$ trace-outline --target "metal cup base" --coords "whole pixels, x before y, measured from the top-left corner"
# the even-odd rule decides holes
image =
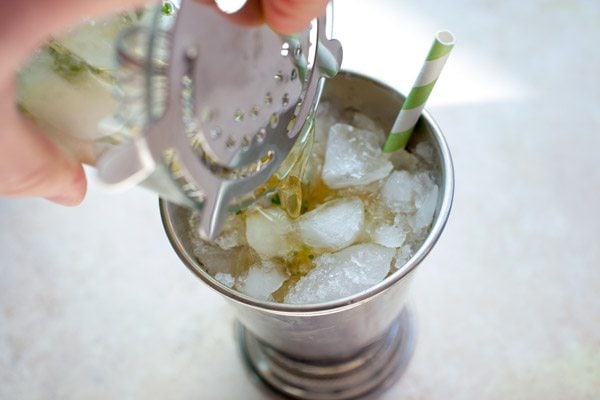
[[[242,357],[245,365],[251,374],[260,385],[286,398],[306,400],[331,400],[372,399],[376,397],[397,381],[406,368],[413,354],[415,345],[415,324],[413,314],[406,306],[382,338],[358,352],[354,357],[345,360],[312,362],[300,360],[289,356],[275,349],[258,339],[238,321],[237,326],[237,334]]]

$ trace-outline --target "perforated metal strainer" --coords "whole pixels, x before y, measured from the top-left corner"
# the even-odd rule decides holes
[[[191,205],[201,210],[201,234],[210,239],[216,237],[231,203],[265,183],[277,169],[299,137],[307,120],[312,117],[318,102],[324,77],[335,72],[341,61],[341,47],[338,41],[328,39],[325,32],[326,16],[319,17],[304,31],[296,35],[283,37],[266,26],[247,27],[235,24],[211,7],[192,1],[183,1],[171,28],[157,14],[150,29],[134,28],[125,33],[119,45],[120,64],[129,80],[141,83],[146,116],[142,131],[129,142],[104,154],[97,164],[100,178],[110,185],[135,185],[160,168],[166,168]],[[131,106],[125,97],[123,109]]]

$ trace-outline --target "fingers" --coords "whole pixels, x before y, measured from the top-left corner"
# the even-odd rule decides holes
[[[228,14],[228,17],[235,22],[246,25],[252,25],[266,22],[274,30],[280,33],[287,34],[292,34],[303,30],[312,19],[323,13],[329,0],[248,0],[241,10],[233,14]],[[211,4],[216,7],[214,0],[196,0],[205,4]]]
[[[262,5],[263,7],[263,15],[266,22],[276,31],[285,34],[292,34],[303,30],[313,18],[323,13],[329,0],[264,0]]]
[[[14,88],[7,84],[0,92],[0,108],[3,112],[3,121],[0,127],[0,196],[26,197],[24,196],[43,197],[64,205],[75,205],[80,203],[86,193],[86,181],[84,172],[81,165],[64,154],[31,122],[25,120],[19,113],[14,105]]]
[[[240,10],[234,13],[230,14],[226,14],[226,17],[233,22],[242,25],[257,25],[264,22],[262,11],[261,0],[248,0]],[[215,9],[220,10],[214,0],[196,0],[197,2],[211,6]]]

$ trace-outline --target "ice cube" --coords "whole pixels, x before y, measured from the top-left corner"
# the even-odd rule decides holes
[[[376,195],[380,191],[382,184],[382,179],[365,185],[355,186],[346,187],[346,188],[337,189],[338,191],[336,195],[338,197],[348,197],[357,196],[363,198],[365,196]]]
[[[382,146],[385,142],[386,138],[385,133],[381,126],[364,114],[357,112],[353,116],[351,125],[359,129],[366,130],[376,133],[379,141],[379,145]]]
[[[364,206],[361,200],[357,198],[350,198],[348,199],[340,199],[327,202],[300,217],[297,222],[300,235],[302,241],[309,246],[317,248],[325,248],[331,250],[338,250],[348,246],[354,242],[363,228],[365,217]]]
[[[244,220],[241,215],[234,214],[230,214],[227,219],[222,231],[219,236],[215,239],[215,243],[222,249],[227,250],[245,244],[245,231]]]
[[[219,236],[219,237],[215,239],[215,243],[220,247],[225,250],[242,245],[243,231],[223,231]]]
[[[242,247],[237,247],[225,250],[214,244],[208,243],[198,238],[198,239],[194,241],[194,254],[207,272],[213,276],[219,273],[225,273],[234,275],[239,272],[238,270],[244,259],[248,258],[249,249]]]
[[[403,225],[402,219],[398,214],[392,224],[383,224],[378,226],[372,231],[371,236],[372,241],[385,247],[396,248],[400,247],[406,239],[407,234],[406,229]]]
[[[416,171],[420,165],[419,158],[413,154],[403,149],[399,149],[389,155],[389,160],[393,163],[394,169],[399,170]]]
[[[322,173],[322,179],[328,187],[336,189],[352,186],[365,185],[383,178],[387,176],[393,168],[392,163],[382,156],[382,152],[377,134],[367,130],[357,129],[350,125],[338,123],[331,127],[326,147],[325,158]]]
[[[271,294],[279,289],[288,276],[282,272],[283,270],[282,266],[270,260],[263,260],[262,263],[255,264],[250,267],[247,274],[239,279],[238,290],[243,293],[260,300],[267,300],[271,299]]]
[[[293,248],[288,236],[292,231],[293,227],[289,218],[285,212],[278,208],[272,208],[268,209],[257,207],[255,211],[249,213],[246,219],[246,239],[248,243],[262,258],[281,257],[285,257]]]
[[[335,253],[325,253],[315,259],[315,268],[297,282],[285,297],[285,302],[295,304],[305,304],[325,302],[352,295],[367,289],[383,280],[389,272],[392,260],[397,251],[376,244],[368,243],[355,245]]]
[[[404,245],[398,249],[396,253],[394,265],[394,268],[398,270],[399,269],[405,265],[410,259],[412,257],[413,253],[412,249],[410,245]]]
[[[220,272],[216,274],[215,274],[214,278],[221,283],[228,287],[232,288],[235,282],[235,278],[232,275],[227,273]]]
[[[415,147],[414,152],[424,160],[427,164],[432,165],[435,159],[435,152],[433,146],[428,142],[419,142]]]
[[[412,175],[406,171],[394,171],[388,178],[382,188],[382,197],[386,205],[392,210],[398,212],[408,212],[414,210],[413,187],[413,182]]]
[[[317,112],[317,116],[315,122],[314,140],[312,153],[321,156],[323,156],[325,152],[325,148],[329,131],[332,126],[339,120],[339,116],[330,103],[325,102],[321,102],[318,107]]]
[[[422,199],[422,203],[417,205],[418,209],[414,216],[411,220],[411,225],[414,231],[418,232],[427,227],[431,224],[437,206],[438,194],[439,190],[437,185],[433,184],[429,189],[424,195]]]
[[[406,171],[394,171],[387,179],[383,186],[381,191],[383,200],[388,207],[394,212],[409,213],[414,213],[423,202],[426,194],[433,188],[434,184],[432,180],[426,172],[421,172],[414,175]]]

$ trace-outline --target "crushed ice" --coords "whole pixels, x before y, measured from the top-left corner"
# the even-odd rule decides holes
[[[322,179],[329,188],[337,189],[351,186],[366,185],[385,177],[394,169],[390,161],[383,157],[377,134],[371,131],[356,128],[348,124],[338,123],[331,127],[327,141],[324,163],[322,171]]]

